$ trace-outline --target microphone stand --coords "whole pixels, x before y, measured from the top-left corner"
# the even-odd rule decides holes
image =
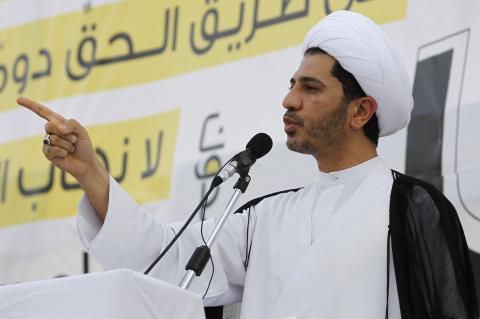
[[[233,188],[236,189],[235,190],[225,208],[223,213],[217,219],[214,229],[206,241],[206,245],[201,246],[196,248],[185,268],[187,272],[179,285],[183,289],[188,289],[193,281],[195,275],[200,276],[211,257],[210,254],[210,248],[224,225],[234,205],[242,193],[246,191],[251,179],[248,173],[250,167],[247,167],[238,171],[240,176]]]

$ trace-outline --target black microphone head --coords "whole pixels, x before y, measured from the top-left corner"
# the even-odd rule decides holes
[[[265,133],[258,133],[254,136],[253,136],[247,144],[246,147],[250,152],[251,156],[255,158],[252,159],[255,160],[262,157],[268,153],[271,149],[273,144],[271,137]]]

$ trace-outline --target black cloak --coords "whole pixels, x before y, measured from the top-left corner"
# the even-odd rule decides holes
[[[430,184],[392,170],[394,180],[391,193],[389,234],[391,238],[391,245],[401,313],[402,319],[477,319],[479,315],[475,285],[469,252],[464,233],[455,208],[441,192]]]

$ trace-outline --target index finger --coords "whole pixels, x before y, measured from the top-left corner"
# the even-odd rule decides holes
[[[19,97],[16,101],[19,105],[23,106],[29,109],[41,117],[48,121],[55,120],[62,122],[66,120],[65,118],[51,110],[47,107],[39,103],[24,97]]]

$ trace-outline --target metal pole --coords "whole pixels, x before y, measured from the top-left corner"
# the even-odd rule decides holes
[[[239,188],[235,188],[234,192],[226,206],[223,213],[216,219],[216,223],[211,233],[206,241],[207,247],[211,247],[216,238],[223,227],[235,204],[242,192],[246,190]],[[196,274],[194,270],[188,270],[179,285],[183,289],[188,289],[190,286]],[[245,180],[247,186],[250,181],[250,177],[246,175]]]

